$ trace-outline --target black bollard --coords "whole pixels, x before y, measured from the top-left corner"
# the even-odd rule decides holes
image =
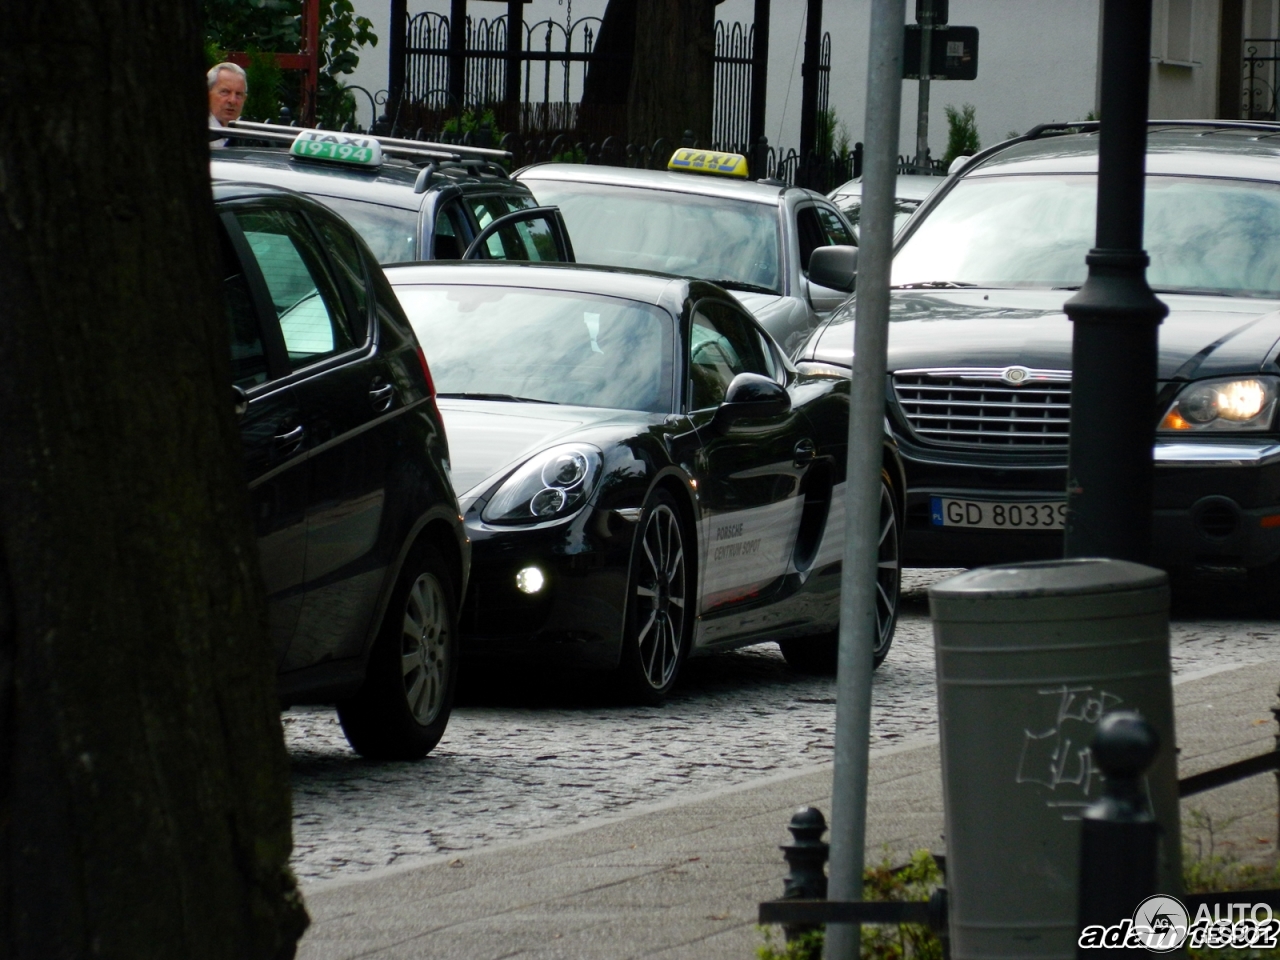
[[[825,868],[829,855],[829,845],[821,839],[828,827],[821,811],[812,807],[803,807],[796,810],[787,826],[794,842],[780,847],[791,871],[784,879],[783,899],[823,900],[827,895],[827,879]],[[818,927],[805,924],[786,924],[784,930],[787,939],[792,940]]]
[[[1082,813],[1078,913],[1079,929],[1097,925],[1108,929],[1132,918],[1139,903],[1156,893],[1160,828],[1152,812],[1143,777],[1157,755],[1160,745],[1154,728],[1135,711],[1113,711],[1100,719],[1091,747],[1093,762],[1105,776],[1103,796]],[[1108,960],[1150,956],[1145,949],[1105,949]],[[1097,956],[1100,951],[1077,947],[1077,958]]]

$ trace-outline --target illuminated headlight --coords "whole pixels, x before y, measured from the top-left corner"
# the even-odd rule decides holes
[[[1262,431],[1270,429],[1274,416],[1277,397],[1277,377],[1258,376],[1209,380],[1190,384],[1181,391],[1159,424],[1160,432],[1186,433],[1191,432]]]
[[[599,476],[602,459],[600,450],[592,445],[577,443],[561,445],[542,452],[517,469],[501,486],[483,510],[482,517],[488,523],[529,523],[553,520],[571,513],[583,506],[592,493]]]
[[[541,569],[536,566],[530,566],[520,570],[515,577],[517,589],[526,594],[535,594],[542,590],[545,583],[545,577]]]

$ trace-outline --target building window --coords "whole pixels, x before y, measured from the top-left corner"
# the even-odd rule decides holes
[[[1195,55],[1194,42],[1195,0],[1157,0],[1154,9],[1152,37],[1153,58],[1161,63],[1187,66],[1198,65]]]

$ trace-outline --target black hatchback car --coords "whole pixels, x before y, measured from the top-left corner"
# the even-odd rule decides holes
[[[930,196],[895,239],[887,392],[889,418],[906,465],[908,486],[904,562],[909,566],[959,566],[1059,556],[1062,548],[1072,365],[1072,329],[1062,305],[1086,278],[1085,256],[1095,239],[1097,124],[1043,127],[977,155]],[[1150,258],[1147,280],[1171,311],[1159,329],[1158,389],[1150,412],[1155,429],[1154,556],[1172,570],[1202,565],[1246,568],[1261,599],[1274,598],[1280,571],[1280,361],[1280,125],[1222,121],[1152,122],[1146,163],[1145,242]],[[852,355],[852,300],[807,345],[801,356],[826,368],[847,369]]]
[[[469,547],[449,478],[448,447],[427,364],[399,303],[367,247],[345,222],[321,205],[289,191],[258,185],[214,183],[222,257],[222,285],[231,331],[233,373],[250,494],[283,704],[336,703],[344,731],[355,750],[369,757],[411,759],[425,755],[441,739],[449,716],[457,667],[456,611],[467,586]]]

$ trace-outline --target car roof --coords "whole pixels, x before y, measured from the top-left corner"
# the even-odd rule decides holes
[[[287,151],[255,148],[229,148],[211,152],[211,174],[216,179],[249,180],[274,184],[309,193],[345,198],[413,210],[419,210],[430,190],[451,184],[459,186],[465,191],[506,192],[529,195],[529,188],[500,175],[486,172],[477,164],[443,164],[433,174],[428,191],[418,195],[413,192],[421,167],[395,160],[387,160],[374,168],[316,161],[293,157]]]
[[[512,175],[519,181],[546,181],[575,182],[676,192],[774,205],[783,194],[796,191],[816,197],[822,195],[775,181],[765,182],[702,174],[599,165],[559,163],[540,163],[523,168]]]
[[[691,293],[718,294],[722,299],[731,300],[731,295],[710,283],[689,278],[624,268],[584,264],[539,263],[499,261],[428,261],[384,265],[384,272],[393,286],[437,284],[511,286],[568,291],[623,298],[665,307],[678,313],[682,303]]]
[[[263,197],[286,198],[314,205],[315,201],[298,191],[276,185],[247,181],[224,179],[214,181],[212,186],[213,199],[215,203],[234,200]]]
[[[1205,121],[1200,125],[1180,123],[1161,126],[1157,121],[1148,126],[1146,170],[1149,175],[1183,175],[1280,181],[1280,126],[1248,125],[1228,126]],[[963,178],[1002,175],[1056,173],[1096,173],[1099,130],[1093,129],[1013,141],[1009,146],[980,157],[960,172]]]

